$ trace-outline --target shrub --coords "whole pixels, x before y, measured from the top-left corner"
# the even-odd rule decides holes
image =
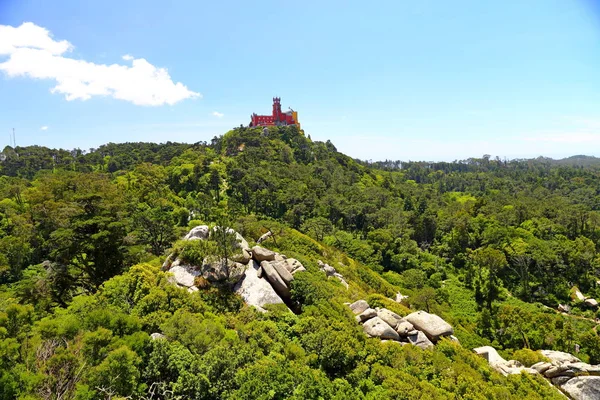
[[[514,352],[512,358],[522,363],[524,366],[529,367],[532,365],[541,361],[548,362],[550,361],[540,353],[536,351],[530,349],[524,348]]]

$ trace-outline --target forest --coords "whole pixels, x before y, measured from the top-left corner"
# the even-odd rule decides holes
[[[524,374],[502,377],[471,349],[491,344],[505,357],[530,365],[539,360],[539,348],[572,352],[588,363],[600,364],[600,339],[595,328],[598,311],[575,296],[577,290],[589,298],[600,298],[600,160],[588,156],[569,159],[502,160],[488,156],[444,163],[357,160],[338,152],[333,143],[314,141],[295,126],[267,128],[238,127],[206,143],[110,143],[95,149],[56,150],[38,146],[5,148],[0,155],[0,399],[555,399],[564,397],[541,377]],[[174,286],[161,266],[171,252],[185,250],[181,240],[191,228],[202,224],[231,227],[252,243],[267,231],[274,237],[261,245],[299,259],[307,270],[291,283],[291,296],[302,306],[292,313],[283,305],[270,306],[264,314],[249,306],[228,287],[206,286],[192,293]],[[452,324],[460,344],[444,340],[428,351],[367,338],[344,303],[360,299],[405,315],[416,309],[436,313]],[[334,266],[349,281],[348,289],[319,270],[318,259]],[[409,297],[400,303],[392,300],[399,292]],[[152,340],[152,333],[162,333],[168,340]],[[218,245],[201,249],[218,253]],[[558,312],[559,304],[568,308],[568,313]]]

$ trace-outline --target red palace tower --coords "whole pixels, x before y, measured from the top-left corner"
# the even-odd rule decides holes
[[[280,99],[279,97],[273,97],[273,108],[272,115],[258,115],[254,112],[251,116],[250,127],[259,126],[279,126],[296,125],[300,127],[298,120],[298,113],[290,108],[290,110],[282,113]]]

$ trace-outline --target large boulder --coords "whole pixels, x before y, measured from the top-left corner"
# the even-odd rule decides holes
[[[405,337],[411,332],[414,330],[414,326],[409,322],[404,320],[401,320],[396,327],[396,331],[398,332],[401,337]]]
[[[246,268],[244,265],[227,259],[210,256],[204,259],[201,269],[201,276],[211,283],[220,282],[224,282],[226,281],[233,284],[237,283],[243,275]]]
[[[582,361],[580,359],[568,353],[552,350],[540,350],[541,354],[552,361],[558,364],[569,363],[577,363]]]
[[[161,339],[166,340],[166,336],[160,333],[154,332],[156,333],[152,333],[150,336],[152,340],[159,340]]]
[[[271,237],[273,235],[271,231],[269,231],[264,234],[260,236],[260,238],[255,242],[258,244],[259,244],[265,241]]]
[[[258,246],[254,246],[252,249],[252,255],[255,260],[259,262],[266,261],[271,261],[275,260],[275,257],[276,253],[268,249]]]
[[[208,239],[209,235],[209,227],[206,225],[201,225],[193,228],[192,228],[184,238],[184,240],[204,240]]]
[[[299,272],[306,271],[305,267],[297,260],[293,258],[289,258],[284,260],[286,268],[288,269],[288,271],[294,275]]]
[[[288,286],[289,286],[290,282],[295,278],[293,276],[287,268],[286,263],[285,261],[270,261],[272,262],[265,261],[265,263],[269,263],[273,267]]]
[[[493,365],[506,364],[507,361],[499,355],[495,348],[491,346],[484,346],[473,349],[475,353],[486,359],[490,365],[495,366]]]
[[[275,291],[284,299],[291,299],[291,293],[289,288],[285,282],[271,263],[266,261],[262,261],[260,265],[262,268],[264,275],[272,286]]]
[[[448,336],[454,333],[452,326],[450,325],[440,317],[434,314],[430,314],[424,311],[419,311],[410,314],[404,318],[404,319],[412,324],[416,329],[425,333],[429,339],[435,342],[442,336]]]
[[[434,345],[423,332],[419,331],[418,330],[415,334],[409,335],[407,337],[408,341],[412,344],[423,349],[427,349],[433,347]]]
[[[168,272],[172,274],[172,278],[178,285],[186,287],[190,287],[194,286],[195,279],[200,273],[192,268],[185,266],[179,265],[171,268]]]
[[[368,320],[364,323],[363,328],[364,332],[371,337],[378,337],[382,339],[389,339],[398,340],[400,339],[398,333],[388,325],[388,324],[378,317],[375,317]]]
[[[562,390],[574,399],[577,400],[595,400],[600,399],[600,376],[579,376],[568,380],[568,381],[561,386]]]
[[[251,261],[245,271],[242,279],[234,286],[234,291],[240,295],[248,305],[251,305],[264,312],[264,306],[268,304],[282,304],[283,301],[270,284],[264,278],[259,278],[257,272],[261,268],[256,261]]]
[[[369,308],[359,314],[355,317],[357,321],[357,322],[361,323],[377,316],[377,311],[371,308]]]
[[[360,314],[369,308],[369,304],[364,300],[359,300],[349,305],[350,308],[353,312],[356,315]]]
[[[402,321],[402,317],[401,317],[397,314],[387,309],[384,308],[382,309],[377,310],[377,316],[387,323],[389,325],[395,330],[397,329],[398,324]]]
[[[245,249],[241,249],[241,252],[232,256],[231,259],[236,262],[246,265],[249,263],[252,258],[250,252]]]
[[[585,305],[590,308],[598,308],[598,301],[595,299],[593,298],[589,298],[584,301],[584,303]]]

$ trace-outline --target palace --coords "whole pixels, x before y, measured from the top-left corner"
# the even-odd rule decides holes
[[[276,96],[273,100],[273,108],[272,115],[258,115],[254,112],[251,116],[250,126],[278,126],[297,125],[300,129],[300,125],[298,121],[298,113],[290,108],[290,110],[283,113],[281,109],[280,98]]]

